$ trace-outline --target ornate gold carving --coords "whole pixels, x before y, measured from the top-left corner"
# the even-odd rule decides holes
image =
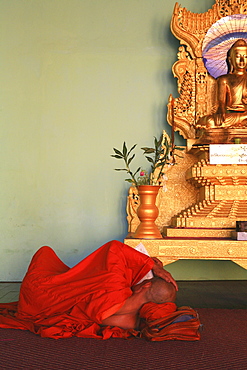
[[[191,139],[195,138],[195,124],[198,118],[206,114],[212,109],[208,105],[211,101],[211,96],[208,100],[204,98],[208,91],[208,87],[212,85],[214,81],[209,77],[206,69],[202,61],[202,42],[209,27],[220,18],[217,9],[217,5],[215,5],[207,13],[201,14],[192,13],[181,7],[176,2],[171,23],[171,29],[173,33],[180,41],[182,45],[179,49],[178,56],[178,60],[173,67],[173,74],[178,80],[178,91],[180,96],[174,100],[170,95],[168,106],[168,113],[167,117],[169,124],[173,125],[175,129],[186,139]],[[210,91],[214,94],[211,87]],[[207,79],[209,81],[207,86]]]
[[[172,71],[178,82],[178,91],[180,95],[178,98],[169,97],[167,119],[169,124],[173,126],[174,130],[179,132],[184,138],[189,140],[196,139],[197,134],[195,128],[198,120],[202,117],[215,113],[217,107],[217,103],[215,98],[217,94],[217,87],[216,80],[210,76],[204,65],[202,55],[202,44],[207,32],[212,25],[224,17],[239,14],[247,14],[247,0],[216,0],[216,3],[207,12],[200,14],[191,12],[177,4],[176,2],[171,22],[171,30],[176,38],[180,40],[181,45],[178,52],[178,60],[173,66]],[[230,132],[230,139],[225,131],[219,133],[219,142],[229,142],[234,135]],[[204,143],[210,142],[210,137],[203,140]],[[212,139],[214,139],[213,133]]]
[[[218,12],[218,8],[216,4],[209,10],[205,13],[199,14],[190,12],[185,8],[183,8],[176,3],[175,6],[171,23],[171,30],[176,37],[180,40],[181,44],[186,45],[190,54],[193,59],[197,56],[197,57],[201,57],[201,44],[204,37],[210,26],[214,23],[220,18]]]
[[[167,118],[169,124],[187,140],[187,152],[183,154],[183,158],[178,158],[178,164],[170,168],[167,174],[166,192],[160,191],[157,200],[159,215],[155,222],[165,237],[161,240],[125,239],[125,243],[133,247],[142,242],[151,256],[157,256],[166,264],[182,259],[209,259],[230,260],[247,269],[247,241],[231,240],[232,232],[235,228],[237,220],[247,221],[247,165],[210,165],[208,143],[232,143],[234,138],[241,137],[243,143],[247,143],[247,130],[240,127],[213,128],[208,130],[206,139],[199,144],[201,138],[196,137],[196,127],[198,120],[202,117],[216,113],[218,104],[215,98],[218,94],[216,79],[210,76],[203,62],[202,49],[203,41],[210,27],[221,18],[238,14],[247,14],[247,0],[217,0],[212,8],[203,14],[192,13],[176,3],[171,23],[171,29],[173,33],[180,41],[180,45],[178,52],[178,59],[174,64],[172,70],[174,75],[177,79],[179,98],[169,97]],[[139,203],[136,192],[132,187],[128,196],[127,215],[129,226],[129,237],[134,232],[139,223],[136,211]]]
[[[236,221],[247,220],[247,165],[210,165],[208,161],[208,148],[205,146],[199,150],[195,149],[196,154],[199,154],[199,161],[192,166],[186,173],[186,179],[197,188],[199,188],[199,201],[191,206],[185,209],[177,215],[172,218],[172,227],[181,227],[235,229]],[[178,235],[181,233],[174,230],[173,235]],[[224,231],[218,235],[224,235]],[[212,234],[211,230],[208,236]],[[204,155],[201,154],[204,150]]]
[[[221,17],[222,17],[235,14],[247,14],[247,3],[242,0],[216,0],[216,2],[218,6],[218,10]]]
[[[205,226],[205,221],[201,219],[201,220],[200,224],[198,228],[174,228],[170,227],[168,228],[164,228],[164,229],[163,233],[164,237],[191,238],[226,238],[231,239],[232,233],[232,229],[211,229],[205,228],[204,230],[203,226]]]
[[[127,200],[127,209],[126,207],[127,215],[128,229],[128,233],[133,233],[136,229],[140,223],[140,221],[137,215],[137,209],[139,205],[139,198],[137,190],[135,187],[131,186],[129,190],[129,192]]]
[[[242,242],[231,240],[221,240],[215,239],[211,240],[175,239],[165,239],[159,240],[129,239],[125,239],[124,242],[131,247],[136,247],[141,241],[151,257],[157,257],[162,260],[163,263],[168,264],[176,261],[180,259],[200,259],[223,260],[230,260],[247,269],[247,241],[240,241]]]
[[[199,149],[195,149],[195,153],[199,158],[188,153],[184,153],[182,158],[178,158],[178,162],[176,166],[171,167],[167,173],[168,179],[166,185],[167,191],[165,192],[161,189],[158,195],[156,203],[159,209],[159,214],[156,223],[160,231],[163,231],[164,236],[181,237],[181,236],[194,237],[231,237],[231,231],[236,227],[236,221],[247,220],[247,165],[210,165],[208,161],[208,147],[204,146]],[[127,212],[127,218],[129,225],[129,233],[133,234],[139,224],[139,220],[136,211],[139,204],[138,196],[135,188],[131,187],[128,195]],[[199,230],[191,230],[197,227]]]

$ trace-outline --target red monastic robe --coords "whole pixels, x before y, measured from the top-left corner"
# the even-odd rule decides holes
[[[135,335],[135,331],[122,329],[117,327],[100,327],[102,320],[116,312],[124,303],[127,298],[132,295],[131,287],[139,282],[152,268],[154,263],[151,258],[118,241],[111,241],[102,246],[75,266],[70,268],[62,262],[50,247],[43,247],[38,250],[33,257],[21,286],[19,301],[7,304],[0,304],[0,327],[29,330],[44,337],[59,338],[64,338],[73,336],[106,339],[110,337],[127,337],[131,335]]]

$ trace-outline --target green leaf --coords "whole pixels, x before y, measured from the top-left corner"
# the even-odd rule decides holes
[[[137,145],[136,143],[135,145],[133,145],[131,149],[129,151],[127,155],[128,157],[130,153],[134,150]]]
[[[153,158],[149,157],[146,157],[146,158],[149,162],[154,163],[154,162]]]
[[[113,157],[119,159],[123,159],[122,156],[118,155],[110,155]]]
[[[132,154],[134,155],[130,158],[129,159],[127,163],[128,167],[129,165],[134,158],[135,156],[135,154]]]
[[[123,154],[125,158],[127,154],[127,149],[125,141],[123,144]]]
[[[146,147],[144,147],[140,149],[144,150],[144,154],[150,154],[155,152],[155,149]]]
[[[133,183],[134,181],[130,179],[125,179],[126,182]]]
[[[162,143],[163,137],[163,135],[161,135],[159,141],[157,142],[157,146],[160,147]]]
[[[114,169],[117,171],[127,171],[128,173],[128,170],[126,169]]]
[[[114,148],[112,149],[114,150],[116,154],[121,155],[119,156],[123,157],[123,155],[118,149]]]
[[[141,169],[141,167],[138,167],[138,168],[134,174],[133,176],[135,176]]]

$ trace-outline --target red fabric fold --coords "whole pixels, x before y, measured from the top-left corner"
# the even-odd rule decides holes
[[[132,294],[131,287],[139,282],[153,266],[153,260],[149,257],[118,241],[111,241],[102,246],[75,266],[70,268],[62,262],[50,247],[43,247],[38,250],[33,257],[21,286],[19,301],[7,304],[0,304],[0,327],[29,330],[44,337],[59,338],[65,338],[73,336],[90,337],[105,339],[111,337],[127,337],[131,335],[137,335],[135,331],[127,331],[123,329],[100,326],[105,314],[115,309],[115,313],[122,306],[127,298]]]
[[[140,310],[139,313],[140,317],[146,320],[147,321],[153,321],[157,319],[163,318],[169,315],[177,310],[177,308],[176,304],[172,302],[168,302],[159,304],[151,302],[147,302],[149,303],[144,304]]]

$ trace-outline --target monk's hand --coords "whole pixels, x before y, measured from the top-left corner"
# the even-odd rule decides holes
[[[178,290],[178,286],[176,282],[170,273],[163,268],[163,264],[162,263],[159,259],[155,257],[151,257],[154,262],[154,265],[152,270],[154,275],[163,279],[168,282],[173,284],[176,290],[177,292]]]
[[[156,257],[151,257],[157,267],[159,267],[163,269],[163,265],[162,261],[161,261]]]

